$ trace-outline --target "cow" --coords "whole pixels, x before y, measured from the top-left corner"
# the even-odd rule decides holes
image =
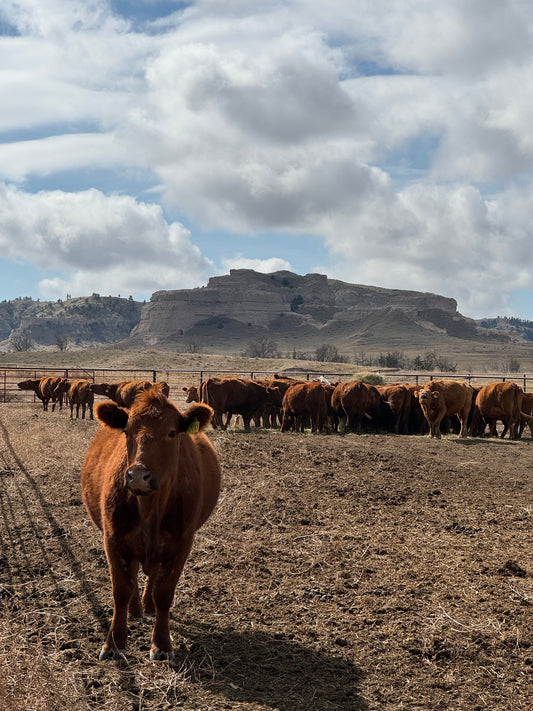
[[[246,380],[238,378],[209,378],[205,383],[205,402],[213,409],[214,413],[211,423],[214,428],[227,429],[233,414],[242,416],[245,431],[250,431],[250,423],[254,414],[271,394],[275,397],[279,397],[279,390],[263,385],[252,380]],[[221,420],[224,413],[228,414],[225,423]]]
[[[44,376],[37,379],[27,379],[18,383],[19,390],[32,390],[37,398],[43,403],[43,410],[47,412],[51,400],[52,402],[52,411],[55,410],[56,401],[60,401],[60,410],[62,405],[62,392],[61,388],[63,379],[58,376]]]
[[[377,390],[385,403],[387,403],[392,414],[392,423],[393,429],[396,434],[407,434],[409,430],[409,421],[411,409],[411,393],[403,384],[390,384],[388,385],[375,385]]]
[[[473,395],[473,389],[468,383],[461,381],[434,380],[427,383],[417,394],[423,411],[430,429],[429,437],[441,439],[440,423],[445,416],[457,415],[461,424],[459,438],[467,438],[468,430],[468,421]]]
[[[186,403],[197,402],[203,402],[204,400],[205,383],[203,382],[198,386],[193,385],[185,387],[184,385],[181,390],[186,394]]]
[[[62,410],[64,400],[68,400],[68,391],[72,382],[66,378],[60,378],[53,390],[52,403],[52,411],[54,411],[57,403],[59,403],[59,410]]]
[[[114,383],[103,383],[93,384],[92,389],[93,393],[102,395],[114,401],[121,407],[131,407],[136,397],[140,392],[151,388],[154,383],[147,380],[141,381],[130,380],[128,381],[122,381]],[[169,396],[169,385],[162,380],[164,388],[164,394]]]
[[[114,598],[114,613],[109,631],[99,655],[100,660],[121,658],[126,647],[128,610],[137,619],[145,614],[156,614],[151,643],[150,660],[174,659],[169,629],[169,612],[179,578],[192,546],[195,533],[211,515],[219,495],[221,474],[219,460],[214,448],[203,431],[210,421],[212,410],[204,404],[193,404],[183,413],[164,395],[158,383],[139,394],[129,410],[112,401],[99,402],[96,407],[96,416],[101,425],[89,447],[81,471],[82,500],[92,521],[102,531]],[[140,566],[148,579],[141,601],[137,578]]]
[[[521,409],[520,425],[518,434],[518,438],[521,438],[526,424],[530,425],[529,426],[531,438],[533,439],[533,421],[530,419],[525,417],[524,415],[533,415],[533,393],[525,391],[523,394]]]
[[[83,414],[80,416],[85,420],[86,411],[88,408],[90,419],[94,419],[93,412],[94,394],[92,390],[92,384],[90,381],[83,379],[78,379],[71,382],[67,394],[70,406],[70,417],[73,418],[74,405],[76,408],[76,418],[79,417],[80,406]]]
[[[309,420],[312,434],[330,429],[327,424],[328,408],[326,391],[324,386],[321,382],[311,381],[310,382],[294,383],[286,390],[282,400],[282,408],[283,414],[281,432],[291,429],[298,432],[303,432],[307,420]]]
[[[361,434],[362,422],[368,408],[370,400],[369,386],[361,381],[349,381],[340,383],[334,389],[331,399],[331,406],[336,413],[340,421],[339,430],[342,434],[348,426],[353,432]]]
[[[429,433],[429,428],[428,423],[425,417],[418,398],[418,392],[424,387],[419,384],[404,384],[404,387],[410,392],[411,398],[411,403],[409,421],[409,434],[422,435]]]
[[[497,436],[496,421],[501,420],[505,426],[501,435],[503,439],[508,429],[510,439],[518,439],[520,422],[522,416],[526,419],[530,419],[527,414],[522,415],[521,407],[523,398],[523,391],[517,384],[510,382],[493,382],[479,389],[475,402],[475,409],[472,417],[471,432],[475,437],[481,435],[485,428],[485,423],[489,423],[491,435]]]

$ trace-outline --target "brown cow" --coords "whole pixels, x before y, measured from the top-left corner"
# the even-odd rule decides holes
[[[284,432],[290,429],[299,432],[304,432],[305,422],[309,419],[312,434],[329,429],[327,424],[328,408],[326,390],[321,382],[311,381],[312,382],[293,383],[286,391],[282,400],[282,407],[283,415],[281,431]]]
[[[417,393],[421,406],[430,428],[430,437],[441,438],[440,423],[445,416],[456,414],[460,420],[461,426],[459,438],[467,437],[468,421],[473,395],[473,389],[468,383],[461,381],[434,380],[429,382]]]
[[[186,403],[197,402],[203,402],[204,393],[205,389],[205,384],[203,381],[198,387],[193,385],[185,387],[186,386],[182,387],[182,391],[186,393]]]
[[[334,389],[331,400],[331,405],[339,418],[340,422],[339,430],[342,434],[348,426],[354,432],[360,434],[363,420],[369,406],[370,396],[368,385],[360,381],[350,381],[339,383]]]
[[[140,393],[129,411],[108,400],[96,406],[96,417],[102,424],[89,447],[81,473],[82,497],[90,517],[102,532],[114,596],[114,613],[108,635],[100,653],[100,660],[121,657],[126,646],[128,609],[132,617],[142,617],[143,612],[156,615],[151,642],[150,659],[170,659],[174,657],[169,629],[169,612],[177,583],[192,546],[195,533],[208,518],[215,506],[220,491],[220,466],[216,452],[203,431],[211,418],[212,410],[204,404],[195,404],[181,413],[155,385],[151,389]],[[141,605],[137,577],[140,565],[148,578]]]
[[[375,386],[382,398],[389,406],[393,417],[393,429],[396,434],[407,434],[409,430],[409,422],[412,398],[411,393],[403,384],[390,384],[388,385],[377,385]]]
[[[529,426],[531,438],[533,439],[533,421],[523,416],[526,415],[533,415],[533,393],[525,391],[523,394],[521,409],[520,425],[518,434],[518,438],[521,438],[526,424],[530,425]]]
[[[60,378],[53,391],[52,404],[52,411],[55,411],[56,402],[60,403],[59,404],[59,409],[62,410],[64,400],[68,401],[68,391],[71,385],[71,381],[65,378]]]
[[[70,406],[70,417],[73,417],[74,405],[76,408],[76,418],[79,418],[80,405],[82,410],[82,419],[85,419],[86,410],[89,409],[89,414],[91,421],[93,418],[93,411],[94,395],[92,389],[92,384],[90,381],[83,379],[78,379],[71,382],[67,394]]]
[[[32,390],[35,394],[43,403],[43,410],[48,411],[49,402],[52,401],[52,411],[54,411],[56,402],[59,397],[59,392],[56,392],[56,388],[60,385],[62,378],[58,376],[44,376],[38,379],[29,379],[19,382],[18,385],[19,389],[24,390]]]
[[[233,414],[242,416],[245,430],[250,431],[250,423],[253,415],[263,404],[268,397],[279,397],[279,391],[275,388],[262,385],[252,380],[246,380],[238,378],[209,378],[205,383],[205,401],[214,411],[212,422],[213,428],[227,429]],[[228,414],[225,423],[221,420],[224,413]]]
[[[521,408],[523,396],[523,390],[517,384],[510,382],[493,382],[479,389],[475,402],[475,408],[472,418],[471,430],[472,434],[477,435],[484,430],[485,422],[488,422],[493,436],[497,436],[495,424],[498,419],[504,423],[504,429],[500,437],[504,438],[508,428],[510,439],[516,439],[518,435],[521,416]],[[524,414],[525,419],[528,419],[528,415]]]
[[[418,393],[424,386],[417,384],[404,384],[404,387],[410,392],[411,398],[411,404],[409,422],[409,434],[422,435],[429,433],[429,428],[428,423],[425,417],[418,398]]]
[[[147,380],[143,381],[138,381],[131,380],[127,381],[122,381],[114,383],[103,383],[93,384],[92,389],[93,393],[106,396],[114,401],[121,407],[131,407],[137,395],[143,391],[151,388],[154,383]],[[169,394],[169,385],[162,380],[163,388],[163,392],[167,397]]]

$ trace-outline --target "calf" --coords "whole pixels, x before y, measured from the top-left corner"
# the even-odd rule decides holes
[[[461,425],[459,436],[461,438],[467,437],[468,422],[473,396],[473,389],[468,383],[460,381],[433,380],[429,382],[417,393],[421,406],[430,428],[430,437],[441,438],[440,424],[445,416],[457,415]]]

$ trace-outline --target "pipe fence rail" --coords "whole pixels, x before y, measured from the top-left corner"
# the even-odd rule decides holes
[[[22,380],[39,378],[50,375],[71,379],[83,378],[95,383],[110,382],[117,382],[125,380],[148,380],[152,382],[166,381],[170,388],[170,399],[177,400],[186,398],[182,389],[192,385],[199,385],[210,377],[229,376],[257,379],[273,378],[275,373],[298,379],[313,380],[322,376],[331,382],[354,380],[354,374],[324,370],[291,370],[287,372],[274,371],[200,370],[87,368],[75,367],[54,368],[43,366],[6,366],[0,369],[0,403],[37,401],[34,392],[20,390],[17,385]],[[533,383],[533,373],[516,374],[436,373],[394,371],[376,371],[388,383],[400,383],[423,384],[429,381],[438,379],[463,380],[478,386],[498,381],[517,382],[526,392],[529,383]]]

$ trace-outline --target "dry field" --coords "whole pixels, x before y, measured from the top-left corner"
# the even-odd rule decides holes
[[[6,711],[162,710],[167,709],[274,711],[397,710],[509,711],[533,708],[533,485],[531,477],[532,441],[441,439],[387,435],[318,435],[236,430],[210,433],[223,465],[223,490],[216,512],[199,534],[176,593],[171,626],[177,654],[174,663],[148,661],[151,620],[133,623],[126,657],[122,662],[96,661],[110,618],[112,601],[101,537],[88,518],[80,499],[79,470],[97,422],[71,420],[65,412],[43,412],[39,404],[0,404],[0,708]]]

